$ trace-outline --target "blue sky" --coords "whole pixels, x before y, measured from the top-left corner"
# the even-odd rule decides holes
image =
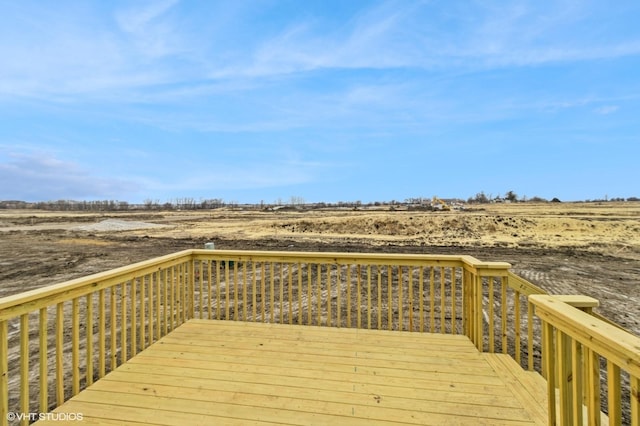
[[[277,0],[179,1],[0,1],[0,198],[31,201],[64,199],[129,201],[220,198],[238,202],[271,202],[298,197],[308,201],[379,201],[431,196],[469,198],[480,191],[496,195],[512,190],[521,196],[572,200],[640,196],[640,2],[635,0],[605,1],[409,1]]]

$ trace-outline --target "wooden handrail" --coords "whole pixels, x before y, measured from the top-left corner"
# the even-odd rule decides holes
[[[543,362],[545,366],[548,390],[549,423],[572,424],[582,424],[586,415],[588,424],[600,424],[602,405],[600,390],[602,382],[606,386],[607,392],[606,410],[610,424],[618,424],[627,423],[636,426],[640,425],[640,338],[606,321],[600,319],[589,312],[597,303],[595,299],[573,296],[532,295],[529,298],[543,324]],[[622,393],[628,393],[629,409],[625,409],[622,404]],[[623,386],[621,370],[627,371],[629,377],[628,384]],[[600,357],[605,359],[605,368],[601,366]],[[556,407],[556,395],[558,395],[558,407]]]
[[[536,313],[542,320],[593,350],[602,356],[614,362],[636,377],[640,377],[640,337],[635,336],[574,307],[551,295],[533,295],[529,298],[534,305]]]
[[[0,321],[17,317],[25,313],[31,312],[47,306],[55,305],[57,303],[71,300],[110,286],[127,278],[134,275],[139,276],[154,272],[160,267],[165,267],[180,263],[186,259],[190,259],[192,250],[185,250],[179,252],[144,261],[60,283],[0,298]]]

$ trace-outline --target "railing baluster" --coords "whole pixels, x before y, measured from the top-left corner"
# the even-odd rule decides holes
[[[582,354],[582,346],[576,339],[571,339],[571,389],[573,401],[573,407],[572,405],[574,425],[575,424],[583,425],[583,391],[584,385],[583,381]]]
[[[398,328],[400,331],[404,330],[404,319],[403,304],[404,299],[403,278],[403,268],[400,264],[397,266],[398,274],[397,278],[398,296]]]
[[[213,287],[213,276],[212,272],[213,268],[213,261],[207,261],[207,281],[208,303],[208,316],[210,320],[213,319],[212,293]],[[254,286],[255,291],[255,264],[252,263],[254,266],[253,272]],[[255,299],[254,301],[254,308],[255,306]],[[254,319],[255,317],[255,311],[254,313]]]
[[[451,279],[451,291],[450,289],[451,297],[451,334],[457,334],[457,311],[456,313],[457,307],[457,287],[456,270],[454,267],[450,267]]]
[[[169,273],[170,269],[165,269],[163,272],[163,277],[162,284],[163,290],[162,294],[163,300],[162,314],[163,322],[163,336],[169,335],[169,312],[171,312],[171,308],[170,304],[172,299],[171,298],[171,287],[169,283]]]
[[[187,262],[180,264],[180,278],[181,300],[181,317],[179,325],[181,325],[187,321],[189,313],[190,308],[189,303],[190,296],[189,291],[189,280]]]
[[[91,293],[86,296],[86,325],[85,329],[86,339],[85,362],[86,366],[86,385],[88,386],[93,383],[93,363],[94,359],[93,354],[93,338],[94,340],[93,327],[94,316],[93,309],[93,293]]]
[[[179,264],[172,267],[171,281],[172,301],[171,312],[170,316],[171,320],[170,330],[173,330],[179,325],[181,312],[181,294],[180,283]]]
[[[407,281],[408,303],[407,309],[408,311],[408,330],[413,333],[413,278],[413,267],[409,265],[407,268]]]
[[[177,270],[177,283],[176,281],[178,296],[178,312],[176,324],[176,328],[180,326],[185,321],[186,315],[187,300],[186,299],[186,292],[184,276],[184,264],[179,264]]]
[[[98,296],[98,335],[98,378],[102,378],[106,373],[106,353],[105,349],[106,333],[106,306],[105,289],[100,289]]]
[[[20,405],[22,413],[30,413],[29,388],[29,314],[23,314],[20,318]],[[29,420],[27,419],[22,419],[20,424],[29,425]]]
[[[219,259],[216,262],[216,319],[221,320],[221,278],[222,280],[221,273],[221,265]],[[264,262],[263,264],[262,275],[264,277]],[[263,296],[263,304],[264,302],[264,294]],[[263,307],[264,309],[264,304]]]
[[[230,305],[229,301],[230,297],[230,289],[231,285],[230,278],[230,272],[229,261],[225,261],[224,267],[225,271],[225,320],[230,320]]]
[[[269,273],[270,277],[269,284],[269,298],[270,302],[269,306],[270,316],[270,321],[268,322],[274,323],[275,299],[275,272],[274,268],[275,264],[273,263],[269,265]]]
[[[139,326],[139,334],[140,340],[139,349],[140,351],[144,349],[146,344],[146,323],[145,325],[146,315],[145,311],[146,303],[146,282],[147,276],[142,276],[140,279],[140,298],[139,307],[140,305],[139,314],[140,321]]]
[[[176,291],[176,311],[174,329],[180,326],[184,321],[186,300],[185,302],[185,292],[183,278],[183,265],[181,264],[176,266],[176,275],[175,279]]]
[[[266,271],[265,262],[261,262],[261,308],[262,322],[266,322],[267,317],[266,308]]]
[[[632,375],[630,377],[630,388],[629,392],[630,400],[631,424],[636,425],[640,424],[640,377]]]
[[[361,306],[362,308],[361,299],[361,265],[357,265],[356,268],[357,279],[356,284],[356,297],[357,319],[357,327],[358,329],[362,328],[361,321]]]
[[[252,271],[252,317],[254,322],[257,321],[257,284],[256,269],[256,265],[255,261],[251,261]]]
[[[187,311],[187,317],[185,318],[185,322],[189,319],[195,318],[195,306],[196,302],[195,295],[195,260],[192,259],[190,262],[185,262],[185,267],[187,270],[186,278],[187,278],[186,286],[186,290],[189,296],[189,297],[185,299],[189,301],[189,308]]]
[[[204,279],[204,272],[205,270],[204,265],[204,261],[200,261],[199,264],[198,274],[195,278],[199,281],[199,314],[198,318],[202,319],[205,318],[204,313],[205,302]]]
[[[600,366],[599,355],[592,350],[585,348],[584,355],[586,359],[588,385],[587,386],[588,392],[587,407],[590,424],[599,425],[600,421],[601,402],[600,397]]]
[[[138,313],[137,306],[138,293],[137,288],[137,278],[134,277],[131,281],[131,295],[130,299],[131,313],[131,341],[130,339],[131,347],[131,357],[135,356],[137,352],[137,340],[138,336],[137,325],[137,317]]]
[[[247,284],[247,263],[243,261],[243,321],[248,321],[248,315],[247,311],[248,297],[247,293],[249,289],[249,287]]]
[[[352,302],[351,297],[351,287],[352,289],[351,280],[351,264],[346,264],[346,287],[347,295],[346,293],[347,303],[346,309],[347,317],[347,328],[352,328],[351,317],[351,312],[352,308],[351,306]]]
[[[419,268],[419,286],[418,290],[419,294],[419,331],[424,333],[424,266],[421,265]]]
[[[327,323],[326,325],[330,327],[332,324],[332,318],[331,295],[332,288],[331,281],[331,264],[327,263],[326,265],[325,263],[326,271],[327,294]]]
[[[155,273],[148,274],[147,309],[147,325],[148,345],[153,344],[154,340],[154,312],[153,308],[155,295],[154,296],[155,280],[154,282]],[[144,345],[142,349],[147,348]]]
[[[495,353],[495,333],[494,326],[495,328],[494,309],[494,299],[495,301],[494,292],[494,278],[489,276],[488,281],[488,305],[489,311],[488,315],[489,321],[489,353]]]
[[[71,337],[72,347],[72,396],[78,395],[80,388],[79,353],[79,319],[79,301],[77,297],[72,300],[72,333]]]
[[[559,330],[556,330],[555,335],[556,339],[555,341],[557,357],[557,378],[559,398],[560,425],[570,425],[572,420],[572,405],[569,381],[571,374],[568,368],[570,364],[570,358],[567,349],[568,349],[567,336]]]
[[[527,301],[527,369],[530,371],[534,371],[534,329],[533,306],[531,302]]]
[[[462,333],[463,335],[468,336],[469,331],[467,322],[469,313],[468,304],[468,297],[469,299],[468,290],[468,286],[469,274],[470,274],[467,270],[463,269],[462,271],[461,286],[461,305],[462,317],[461,321]]]
[[[59,407],[64,401],[64,380],[63,382],[64,375],[63,354],[64,318],[63,312],[64,306],[63,301],[56,305],[56,380],[56,400]]]
[[[284,306],[285,302],[284,297],[284,271],[285,267],[284,263],[280,263],[279,286],[279,301],[280,321],[279,319],[280,324],[284,324]]]
[[[377,275],[377,329],[382,329],[382,273],[382,269],[381,265],[376,265]]]
[[[110,371],[112,371],[116,368],[117,364],[117,334],[117,305],[116,292],[117,286],[110,287]]]
[[[514,319],[514,323],[515,339],[514,343],[515,347],[515,359],[520,366],[521,364],[521,309],[520,292],[515,290],[514,301],[515,306]]]
[[[237,321],[239,320],[240,311],[239,306],[239,297],[240,287],[238,275],[238,262],[234,260],[233,273],[233,283],[234,305],[233,304],[234,312],[234,320]]]
[[[507,284],[506,279],[504,276],[501,280],[501,333],[502,337],[501,344],[503,354],[508,354],[508,339],[507,330],[508,320],[507,311],[508,307],[507,290]]]
[[[430,289],[430,332],[433,333],[435,332],[435,267],[431,266],[430,269],[430,285],[429,283]]]
[[[609,360],[607,360],[607,386],[608,408],[609,425],[616,425],[621,424],[622,420],[621,405],[621,384],[620,367]]]
[[[293,325],[293,276],[295,268],[294,268],[292,263],[288,263],[288,323]]]
[[[161,294],[162,296],[161,287],[161,270],[153,273],[154,278],[155,292],[155,327],[151,330],[155,332],[155,341],[159,340],[161,336],[161,327],[160,329],[162,323],[161,318]]]
[[[393,270],[390,264],[386,266],[387,270],[387,302],[388,330],[392,331],[393,327]]]
[[[371,301],[372,303],[371,288],[371,265],[367,265],[367,328],[371,330],[371,321],[372,319],[371,314],[372,306]]]
[[[317,315],[317,324],[315,325],[321,326],[322,324],[321,318],[322,314],[322,265],[318,262],[316,272],[316,281]]]
[[[8,329],[8,321],[2,320],[0,323],[0,395],[4,395],[0,399],[0,424],[4,426],[8,424],[9,403],[9,377],[8,354],[8,342],[9,338]]]
[[[341,271],[341,265],[336,262],[335,268],[336,266],[336,292],[337,290],[336,299],[336,306],[337,326],[338,328],[342,327],[342,318],[341,314],[342,306],[341,294],[342,294]]]
[[[121,291],[120,298],[121,296],[120,306],[121,310],[120,321],[121,334],[120,343],[121,355],[120,360],[120,364],[124,364],[128,358],[127,355],[127,347],[128,343],[127,334],[127,289],[127,285],[125,281],[121,285]]]
[[[445,333],[446,311],[445,309],[446,301],[445,273],[445,268],[440,266],[440,333],[443,334]]]
[[[548,415],[548,424],[552,425],[556,423],[556,372],[555,365],[554,336],[554,330],[552,326],[545,322],[542,327],[542,339],[543,361],[545,366],[547,386],[547,397],[548,403],[547,407]]]
[[[48,319],[47,308],[44,307],[39,310],[39,389],[39,409],[41,413],[45,413],[49,411],[48,406]]]

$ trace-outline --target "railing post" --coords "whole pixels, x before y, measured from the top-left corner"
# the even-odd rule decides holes
[[[476,346],[480,352],[483,352],[483,292],[482,285],[483,279],[479,274],[475,276],[474,289],[474,341]]]
[[[468,273],[469,277],[467,289],[469,290],[469,299],[466,304],[469,308],[466,314],[469,326],[467,334],[480,352],[484,352],[484,292],[483,285],[485,276],[489,280],[493,280],[497,277],[504,277],[508,276],[510,264],[505,262],[482,262],[474,261],[469,264]],[[488,303],[494,303],[493,294],[488,294]],[[488,327],[494,327],[494,322],[493,318],[489,318]],[[490,340],[488,348],[492,348],[492,343]],[[487,287],[492,288],[492,286]]]
[[[581,345],[572,345],[564,333],[557,333],[562,335],[562,343],[560,347],[561,353],[559,368],[558,381],[559,388],[561,392],[560,398],[564,398],[565,404],[560,405],[573,408],[561,413],[567,424],[571,424],[576,423],[581,420],[583,399],[582,394],[582,376],[583,364]],[[555,298],[560,301],[583,311],[592,315],[593,308],[599,306],[599,300],[587,296],[579,295],[556,295]]]
[[[478,284],[478,277],[476,271],[465,270],[465,279],[463,285],[463,322],[465,335],[469,338],[472,343],[477,346],[477,332],[476,328],[477,320],[476,315],[477,307],[476,300],[477,302]]]
[[[471,334],[470,331],[470,290],[471,288],[470,283],[472,276],[470,272],[463,268],[463,275],[462,298],[462,314],[463,330],[463,334],[469,338]]]
[[[606,361],[606,386],[609,424],[620,424],[627,421],[624,417],[626,413],[630,414],[631,420],[629,424],[640,424],[638,413],[640,406],[638,395],[638,375],[640,363],[640,353],[636,352],[640,345],[640,340],[615,324],[600,318],[592,309],[599,305],[596,299],[583,296],[533,296],[529,299],[535,306],[537,316],[542,320],[543,334],[556,333],[555,351],[551,351],[544,347],[543,360],[549,386],[549,403],[555,404],[557,387],[560,398],[559,415],[561,424],[581,424],[587,419],[589,424],[598,425],[604,417],[601,412],[601,397],[602,373],[601,358]],[[630,377],[630,396],[631,408],[627,409],[621,401],[624,387],[621,378],[622,370],[626,370]],[[566,342],[570,342],[571,360],[567,361],[568,355]],[[555,370],[552,365],[555,359],[558,364]],[[544,342],[549,342],[549,338],[545,335]],[[554,417],[550,416],[549,421],[553,421]]]

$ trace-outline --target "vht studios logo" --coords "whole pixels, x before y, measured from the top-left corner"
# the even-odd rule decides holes
[[[47,413],[30,413],[8,412],[6,416],[7,420],[10,422],[27,420],[31,422],[42,420],[53,421],[83,421],[83,413],[57,413],[53,412]]]

